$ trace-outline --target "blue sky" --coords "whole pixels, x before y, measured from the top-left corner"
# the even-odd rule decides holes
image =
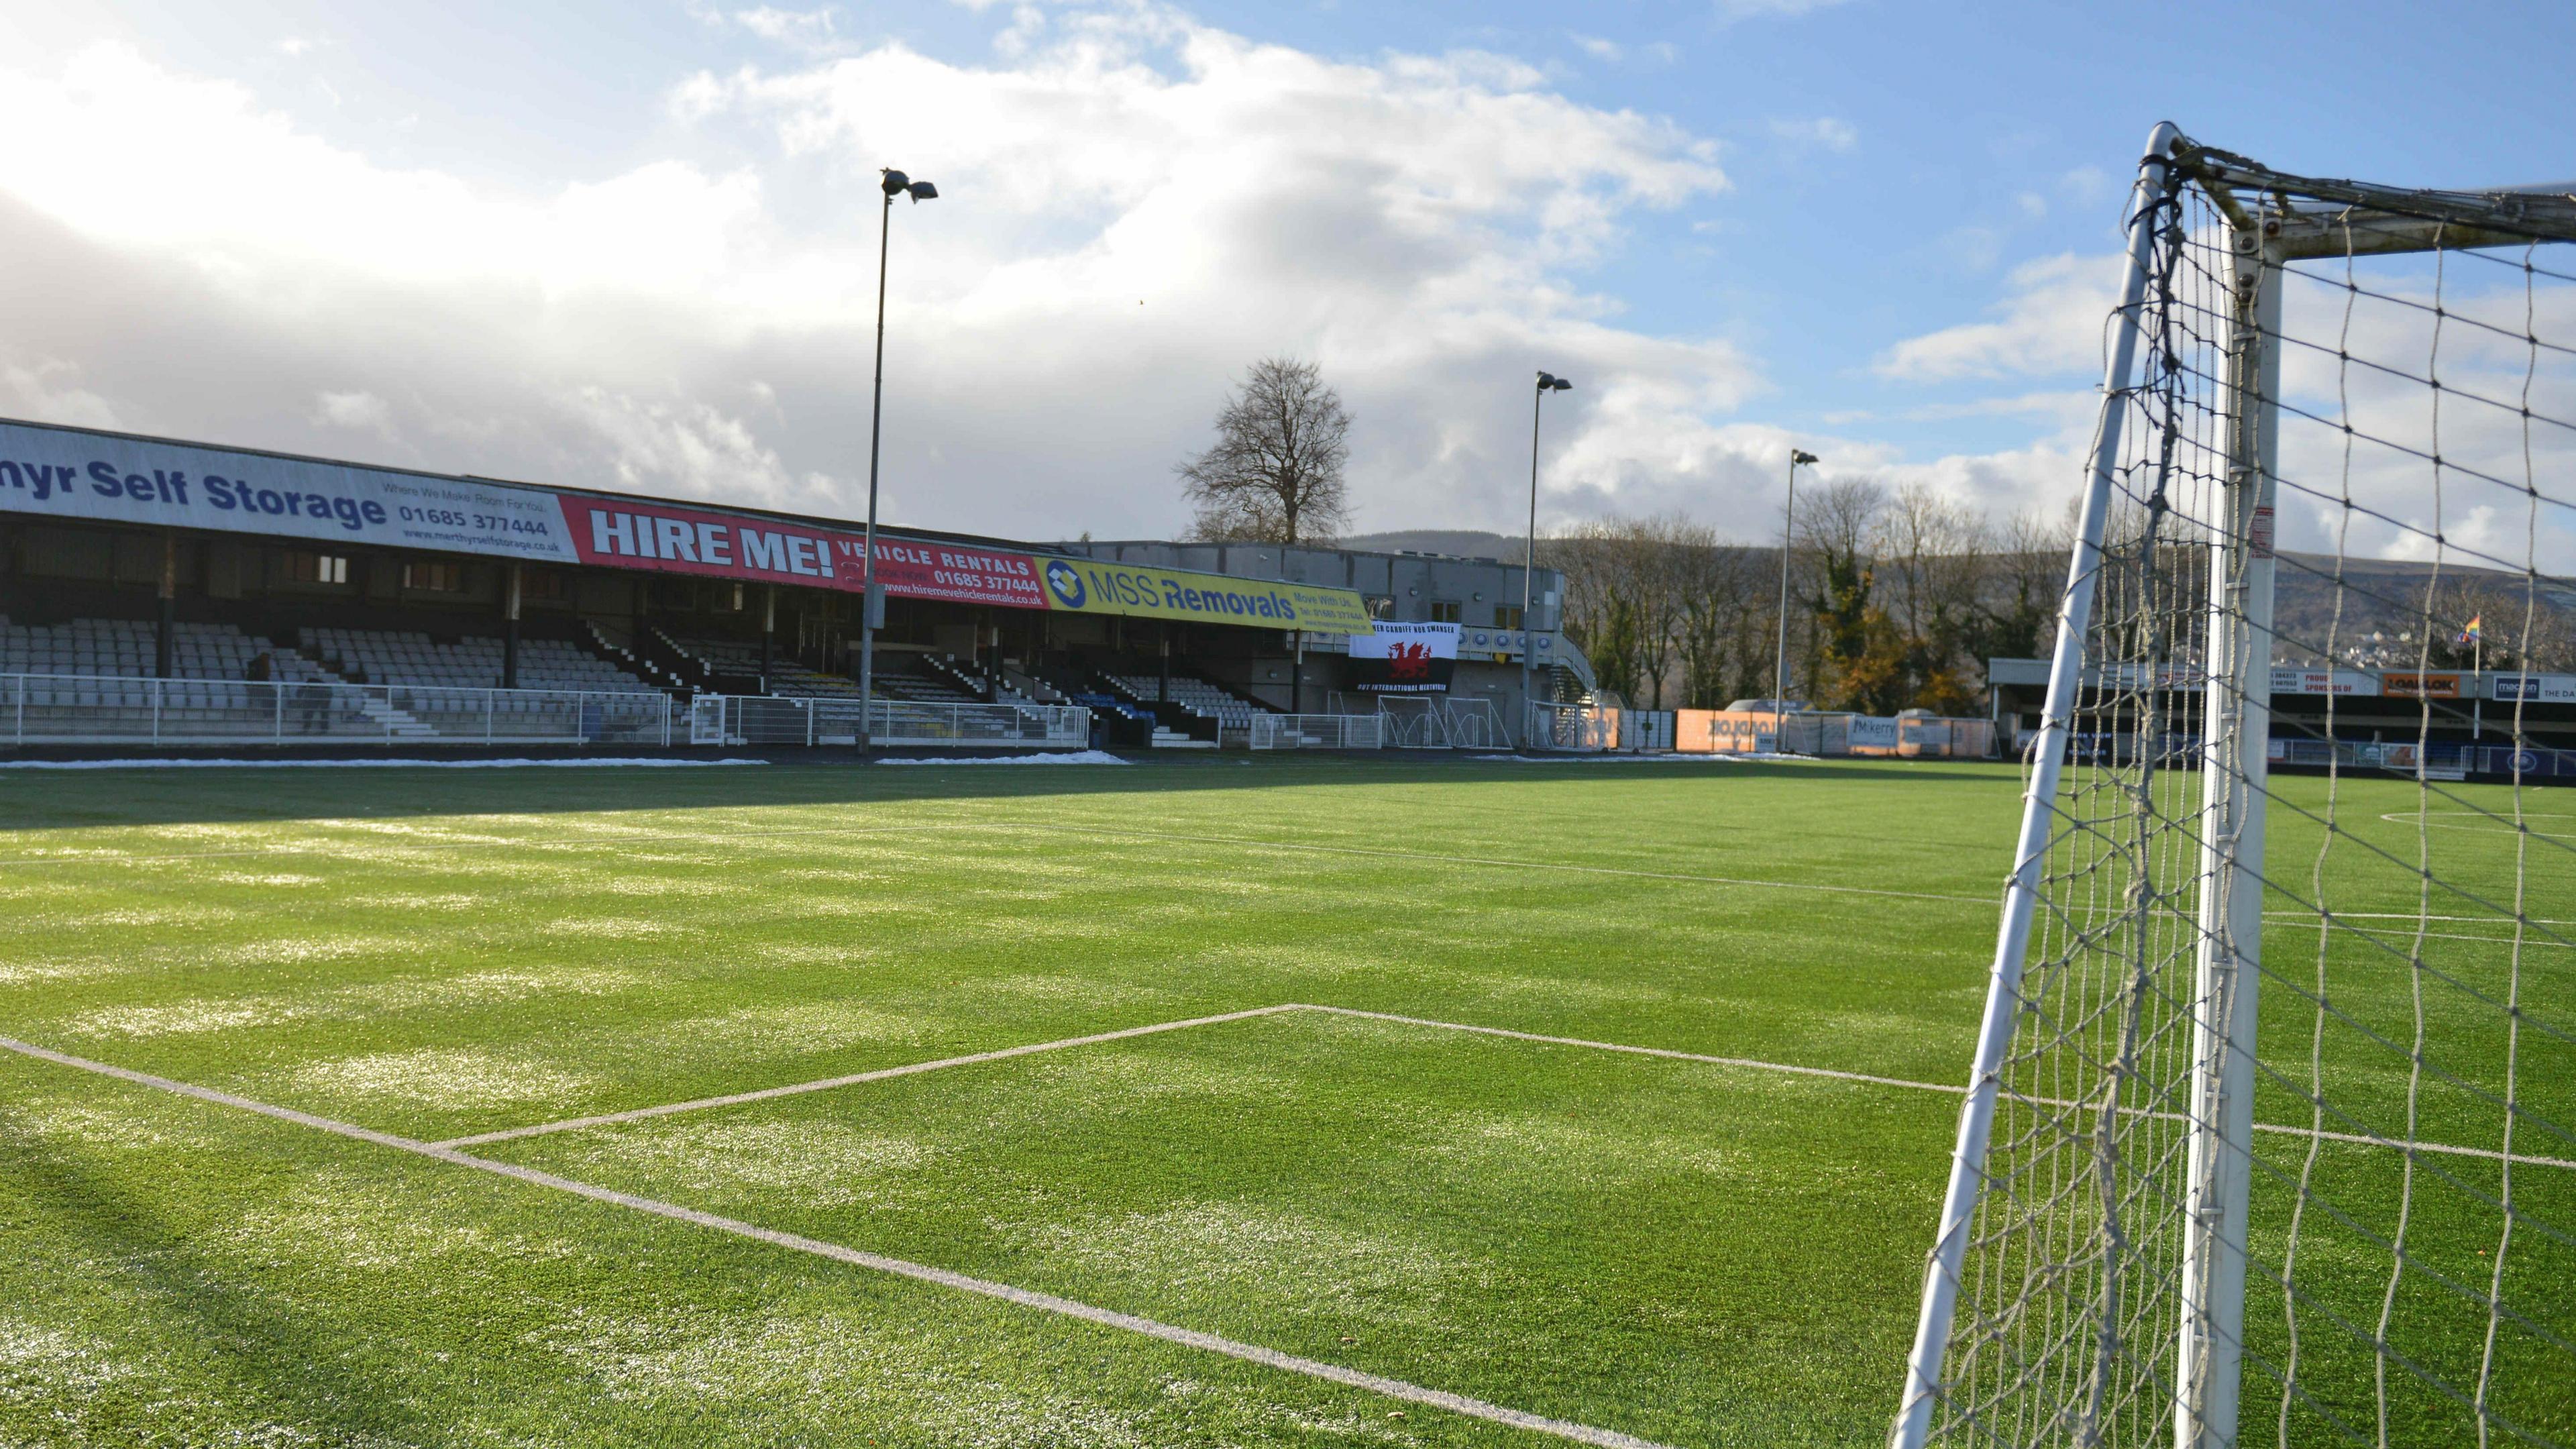
[[[2571,5],[1953,6],[1887,3],[1251,5],[234,4],[65,5],[1,19],[0,241],[35,262],[0,287],[0,411],[435,467],[847,512],[862,486],[874,165],[896,163],[943,183],[942,201],[899,212],[888,425],[889,506],[908,522],[1022,535],[1169,533],[1184,520],[1168,467],[1202,439],[1229,372],[1271,351],[1318,356],[1362,417],[1351,472],[1362,527],[1514,526],[1525,475],[1527,378],[1540,366],[1578,378],[1547,447],[1547,519],[1675,509],[1759,537],[1776,509],[1775,457],[1794,438],[1845,472],[1930,481],[1993,513],[2051,504],[2068,486],[2122,190],[2155,119],[2285,168],[2452,186],[2576,177]]]

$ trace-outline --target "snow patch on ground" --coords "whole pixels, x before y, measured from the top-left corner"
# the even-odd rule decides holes
[[[90,760],[0,760],[0,768],[53,770],[240,768],[401,768],[480,769],[505,768],[702,767],[764,765],[768,761],[745,758],[693,759],[632,757],[581,757],[573,758],[522,758],[443,760],[412,758],[359,758],[345,759],[133,758]]]
[[[1123,765],[1129,763],[1108,751],[1088,750],[976,757],[934,758],[893,758],[876,761],[880,765],[931,766],[986,765]]]

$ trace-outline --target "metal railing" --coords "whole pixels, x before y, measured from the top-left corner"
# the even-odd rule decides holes
[[[15,746],[48,744],[275,745],[306,744],[621,744],[666,746],[672,743],[676,712],[669,697],[657,691],[606,692],[484,689],[291,681],[267,682],[38,674],[0,675],[0,740]]]
[[[1620,748],[1620,720],[1623,710],[1609,706],[1530,702],[1526,708],[1523,744],[1524,749],[1597,752]]]
[[[1379,700],[1377,719],[1382,720],[1387,747],[1405,749],[1447,749],[1452,747],[1448,716],[1437,699],[1425,696],[1403,696]]]
[[[847,745],[858,739],[859,704],[854,700],[705,695],[684,703],[653,690],[610,692],[488,689],[302,681],[270,682],[17,674],[0,676],[0,743],[11,746],[72,744],[241,745]],[[874,743],[889,746],[1086,746],[1090,736],[1090,710],[1076,706],[947,704],[877,700],[870,710]]]
[[[937,703],[880,699],[869,702],[866,732],[874,745],[895,747],[946,746],[979,747],[1088,746],[1092,715],[1087,707],[1025,704]],[[736,745],[853,745],[860,735],[861,706],[856,700],[767,696],[700,695],[690,708],[687,735],[690,743]]]
[[[1383,697],[1378,700],[1378,716],[1383,722],[1387,748],[1491,750],[1511,748],[1502,713],[1493,700],[1479,696],[1460,698],[1425,695]]]
[[[1481,697],[1448,700],[1445,709],[1451,748],[1470,750],[1506,750],[1511,748],[1502,713],[1493,700]]]
[[[1248,743],[1251,750],[1316,749],[1353,750],[1384,748],[1386,743],[1385,716],[1376,715],[1310,714],[1257,714],[1252,719]]]

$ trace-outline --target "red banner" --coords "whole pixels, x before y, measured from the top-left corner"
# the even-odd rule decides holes
[[[794,523],[655,504],[565,496],[559,500],[582,563],[859,592],[863,577],[863,534]],[[888,594],[1024,608],[1047,608],[1036,561],[1029,554],[986,550],[880,533],[876,541],[876,579]]]

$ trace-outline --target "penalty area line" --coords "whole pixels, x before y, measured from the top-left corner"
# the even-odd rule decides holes
[[[685,1112],[713,1109],[971,1065],[1270,1015],[1299,1008],[1293,1005],[1275,1005],[1227,1013],[1151,1024],[1112,1031],[895,1066],[817,1080],[458,1137],[431,1144],[451,1149],[641,1120]]]
[[[367,1143],[782,1248],[957,1291],[961,1291],[1424,1406],[1605,1449],[1670,1449],[1656,1442],[1617,1431],[1534,1414],[1470,1397],[1242,1342],[1050,1294],[835,1244],[516,1165],[473,1156],[447,1145],[424,1142],[0,1037],[0,1047],[38,1060],[264,1116]],[[1284,1007],[1237,1014],[1258,1015]]]
[[[1967,1086],[1836,1069],[1564,1036],[1325,1004],[1290,1002],[890,1067],[811,1081],[458,1137],[429,1145],[450,1149],[713,1109],[1036,1054],[1289,1013],[1305,1012],[1546,1045],[1952,1095],[1965,1095]],[[2393,1150],[2508,1161],[2500,1150],[2255,1121],[2253,1131]],[[2576,1160],[2516,1151],[2510,1164],[2576,1170]],[[2122,1114],[2172,1121],[2187,1121],[2183,1113],[2123,1106]],[[2082,1105],[2074,1101],[2012,1093],[2017,1101],[2060,1108]]]

